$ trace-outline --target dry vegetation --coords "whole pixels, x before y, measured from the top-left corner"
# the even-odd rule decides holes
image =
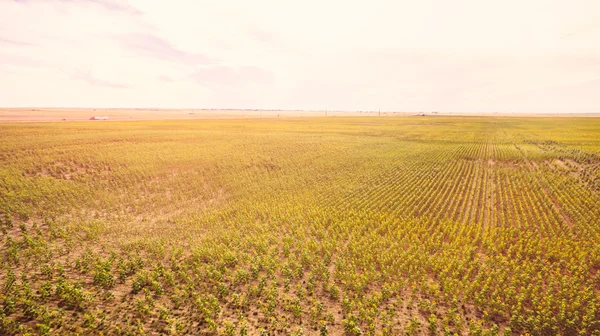
[[[478,335],[600,335],[600,119],[544,119],[409,117],[405,118],[338,118],[62,123],[0,125],[0,334],[147,334],[266,335],[415,335],[419,334]]]

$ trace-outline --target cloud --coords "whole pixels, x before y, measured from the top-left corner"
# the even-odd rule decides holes
[[[580,55],[576,55],[568,54],[566,55],[558,55],[554,57],[555,62],[562,67],[568,66],[567,67],[583,69],[587,69],[600,66],[600,55],[588,54]]]
[[[94,77],[91,73],[85,73],[87,74],[82,74],[74,75],[73,78],[76,79],[82,80],[93,86],[119,89],[128,88],[128,86],[121,84],[108,81]]]
[[[274,27],[269,28],[267,27],[263,27],[257,24],[251,24],[249,25],[243,26],[244,33],[251,39],[256,42],[262,47],[272,51],[294,53],[297,55],[305,54],[303,50],[299,48],[292,43],[281,36]]]
[[[594,22],[589,24],[585,24],[567,33],[559,37],[562,39],[571,39],[580,37],[585,35],[588,34],[598,33],[600,30],[600,25],[596,22]]]
[[[130,14],[142,14],[142,12],[131,6],[122,1],[116,2],[118,1],[100,0],[63,0],[61,1],[88,3],[97,5],[107,10],[113,11],[117,11],[126,12]]]
[[[0,36],[0,44],[5,44],[7,45],[20,47],[23,46],[33,46],[33,44],[26,42],[22,41],[18,41],[13,39],[3,38],[5,37]]]
[[[45,66],[45,64],[43,61],[39,61],[26,56],[6,54],[0,54],[0,65],[9,65],[22,67],[33,68],[37,68]]]
[[[175,81],[170,77],[165,75],[160,75],[159,77],[158,75],[158,80],[164,82],[171,82]]]
[[[600,112],[600,105],[596,95],[600,90],[600,78],[597,78],[572,84],[564,84],[550,85],[524,90],[506,95],[501,95],[494,98],[493,103],[502,108],[519,111],[519,109],[529,110],[533,110],[537,112],[555,112],[559,111],[568,112]],[[539,101],[543,101],[550,105],[546,108],[539,108]]]
[[[152,34],[131,34],[122,37],[120,39],[123,45],[128,49],[142,55],[162,60],[174,62],[180,62],[193,65],[198,64],[209,64],[213,62],[209,57],[199,54],[187,52],[177,48],[174,46],[167,40]]]
[[[267,85],[271,84],[274,78],[270,72],[255,66],[243,66],[236,68],[230,66],[218,65],[198,69],[189,76],[196,82],[200,84],[205,84],[211,86],[224,86],[229,87],[255,83],[253,84]]]
[[[121,12],[131,14],[142,14],[142,12],[133,7],[129,5],[124,1],[100,0],[12,0],[15,2],[23,4],[48,3],[63,5],[68,5],[72,4],[77,5],[90,5],[97,6],[111,12]]]
[[[205,1],[183,0],[174,5],[158,0],[0,0],[0,89],[3,105],[70,105],[127,106],[146,105],[170,107],[257,107],[315,109],[449,110],[458,111],[549,109],[557,107],[573,110],[600,103],[595,80],[600,72],[600,33],[598,21],[600,2],[592,0],[555,1],[539,0],[507,0],[491,4],[475,0],[416,0],[358,2],[309,0],[293,4],[270,0],[249,3],[239,0]]]

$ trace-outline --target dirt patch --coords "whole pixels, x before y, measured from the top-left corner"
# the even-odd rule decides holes
[[[548,160],[546,160],[543,162],[547,165],[546,166],[553,170],[554,170],[558,169]]]
[[[565,159],[565,162],[567,165],[576,169],[580,169],[582,168],[580,164],[573,160],[569,159]]]
[[[557,167],[563,170],[569,171],[570,169],[563,161],[559,159],[556,159],[552,161],[552,165],[553,164]]]
[[[41,164],[35,167],[29,168],[23,171],[23,176],[30,177],[38,177],[42,176],[51,177],[56,179],[71,180],[79,176],[88,175],[93,174],[91,175],[107,174],[113,170],[110,166],[100,167],[101,166],[95,167],[85,164],[76,162],[65,162],[58,161],[46,164]]]

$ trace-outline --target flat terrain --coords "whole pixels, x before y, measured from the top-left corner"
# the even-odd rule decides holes
[[[107,116],[109,121],[167,120],[225,119],[230,119],[290,117],[320,117],[340,115],[349,116],[374,116],[380,113],[368,112],[345,112],[323,111],[259,110],[228,110],[206,109],[122,109],[114,108],[108,109],[100,108],[96,109],[90,108],[5,108],[0,110],[0,122],[50,122],[87,121],[93,116]],[[391,113],[382,113],[391,116],[410,115],[415,113]]]
[[[358,112],[336,111],[311,111],[289,110],[237,110],[203,109],[147,109],[89,108],[0,108],[0,122],[50,122],[87,121],[93,116],[107,116],[109,121],[169,120],[227,119],[267,118],[312,117],[332,117],[336,116],[355,117],[385,117],[416,116],[420,112],[378,112],[368,111]],[[575,113],[561,114],[548,114],[482,113],[437,112],[426,114],[430,116],[484,116],[503,117],[576,117],[581,118],[600,117],[600,113],[592,114],[579,114]]]
[[[212,120],[10,123],[0,125],[0,334],[134,334],[275,335],[454,335],[600,335],[600,118],[493,118],[436,116],[432,117],[247,118]]]

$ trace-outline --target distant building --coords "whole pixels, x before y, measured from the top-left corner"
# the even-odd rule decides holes
[[[93,116],[88,120],[108,120],[108,117],[106,116]]]

